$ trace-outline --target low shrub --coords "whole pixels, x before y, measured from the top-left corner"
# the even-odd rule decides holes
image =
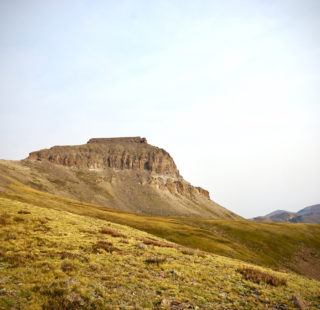
[[[67,272],[68,272],[72,271],[76,269],[73,263],[69,261],[63,261],[61,265],[61,267],[62,271]]]
[[[287,285],[287,281],[285,278],[281,278],[266,272],[263,272],[259,270],[252,268],[247,267],[243,267],[236,270],[240,273],[241,273],[244,279],[249,280],[256,283],[260,283],[263,282],[270,285],[275,286],[279,286],[283,285],[285,286]]]
[[[50,231],[51,229],[52,228],[48,226],[43,224],[44,225],[38,225],[34,227],[33,231],[36,232],[41,232],[46,233]]]
[[[23,218],[19,216],[15,216],[14,218],[13,216],[13,220],[16,222],[24,222],[24,218]]]
[[[5,213],[4,213],[0,215],[0,225],[4,225],[3,226],[10,224],[10,215]]]
[[[195,255],[195,250],[193,249],[188,248],[184,248],[181,250],[181,254],[182,253],[186,255]]]
[[[34,220],[41,223],[39,224],[47,224],[49,220],[47,217],[43,217],[45,218],[37,218]]]
[[[100,231],[100,233],[105,234],[111,235],[111,236],[115,237],[119,237],[128,238],[123,234],[118,232],[107,228],[102,228]]]
[[[89,259],[86,257],[82,255],[75,253],[68,252],[66,251],[62,251],[64,252],[60,252],[56,253],[59,254],[61,259],[63,260],[66,259],[77,259],[83,262],[88,262]]]
[[[84,229],[79,229],[79,232],[91,234],[97,234],[97,232],[92,230]]]
[[[4,239],[6,241],[12,240],[16,240],[18,237],[16,233],[14,232],[7,232]]]
[[[166,260],[166,258],[160,257],[155,257],[153,258],[147,258],[145,261],[146,264],[155,264],[159,266],[159,264],[164,263]]]
[[[61,283],[54,283],[46,287],[40,289],[40,293],[49,297],[49,298],[42,307],[43,310],[53,310],[51,309],[60,310],[72,310],[89,309],[88,305],[81,295],[76,292],[72,292],[68,291],[67,287]]]
[[[147,245],[151,245],[161,247],[174,248],[177,247],[173,245],[165,242],[162,242],[155,240],[148,239],[138,238],[138,240],[143,242],[143,243]]]
[[[207,253],[198,249],[186,248],[182,248],[181,253],[187,255],[196,255],[203,258],[207,256],[206,255]]]
[[[107,252],[111,253],[115,251],[116,252],[121,252],[118,248],[114,247],[112,243],[110,242],[102,241],[98,241],[97,243],[92,246],[94,254],[95,253],[102,253],[99,250],[101,249]]]
[[[31,214],[31,212],[27,210],[20,210],[19,209],[18,214]]]
[[[5,252],[1,253],[1,261],[5,261],[9,264],[10,264],[9,268],[15,268],[19,267],[24,266],[29,263],[33,263],[36,258],[32,253],[27,253],[15,252],[7,251],[9,252]]]

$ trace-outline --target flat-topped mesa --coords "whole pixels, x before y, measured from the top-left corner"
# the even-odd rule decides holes
[[[127,170],[136,171],[141,170],[152,173],[148,176],[144,176],[148,179],[147,183],[161,189],[167,189],[172,195],[181,195],[190,199],[198,195],[210,199],[209,192],[199,187],[194,187],[183,179],[172,158],[169,153],[162,149],[148,144],[146,138],[136,137],[122,137],[118,138],[93,138],[88,141],[87,144],[71,146],[56,146],[30,153],[28,158],[29,160],[46,161],[56,164],[80,169],[99,170]]]
[[[142,138],[138,136],[139,137],[127,137],[109,138],[91,138],[87,143],[87,144],[94,143],[102,143],[106,144],[113,143],[143,143],[147,144],[147,140],[146,138]]]
[[[75,146],[55,146],[49,149],[45,149],[30,153],[28,159],[36,160],[40,161],[45,160],[53,163],[71,167],[95,169],[105,169],[109,168],[118,169],[147,170],[158,174],[176,178],[180,178],[179,172],[172,158],[169,153],[162,149],[148,144],[146,138],[136,137],[126,137],[122,138],[94,138],[89,140],[87,144]]]
[[[35,167],[36,171],[49,171],[48,176],[52,174],[45,186],[65,193],[68,198],[80,198],[85,201],[101,204],[122,210],[154,215],[172,215],[191,216],[214,218],[240,218],[212,201],[208,191],[200,187],[196,187],[184,180],[169,153],[162,149],[147,143],[147,138],[137,137],[119,137],[117,138],[92,138],[86,144],[69,146],[55,146],[30,153],[28,158],[23,162],[28,167]],[[61,184],[70,184],[66,186],[59,186],[61,177]]]

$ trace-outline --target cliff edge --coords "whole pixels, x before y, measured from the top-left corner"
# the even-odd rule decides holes
[[[28,158],[19,163],[24,166],[24,176],[31,175],[25,178],[25,184],[40,190],[79,200],[98,204],[126,211],[144,214],[167,216],[171,215],[209,218],[242,219],[240,217],[211,200],[208,191],[200,187],[193,186],[181,176],[173,159],[167,151],[149,144],[146,138],[136,137],[123,137],[119,138],[92,138],[86,144],[71,146],[56,146],[30,153]]]

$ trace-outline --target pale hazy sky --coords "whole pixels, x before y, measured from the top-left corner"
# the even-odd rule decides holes
[[[116,1],[0,0],[0,159],[21,159],[27,157],[29,152],[55,145],[82,144],[92,137],[145,136],[151,144],[164,148],[172,155],[181,173],[187,181],[210,190],[212,199],[244,217],[262,215],[277,209],[296,211],[308,205],[320,203],[320,0],[229,0]]]

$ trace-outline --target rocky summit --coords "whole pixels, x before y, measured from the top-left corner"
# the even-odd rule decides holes
[[[174,162],[169,153],[162,149],[152,146],[148,144],[146,138],[134,137],[129,137],[125,138],[94,138],[89,140],[86,145],[74,146],[55,146],[51,148],[30,153],[29,159],[35,159],[39,161],[44,160],[65,166],[92,169],[103,169],[110,168],[124,170],[124,169],[139,170],[147,170],[156,173],[177,178],[179,177],[179,172]]]
[[[143,214],[166,216],[174,215],[199,217],[204,218],[240,219],[240,217],[211,200],[208,191],[200,187],[193,186],[181,176],[173,159],[167,151],[149,144],[146,138],[136,137],[123,137],[119,138],[92,138],[86,144],[71,146],[56,146],[30,153],[28,158],[19,162],[6,162],[6,165],[17,166],[13,169],[9,169],[9,174],[21,182],[36,189],[70,198],[101,205],[121,210]],[[14,173],[20,170],[24,173]]]

